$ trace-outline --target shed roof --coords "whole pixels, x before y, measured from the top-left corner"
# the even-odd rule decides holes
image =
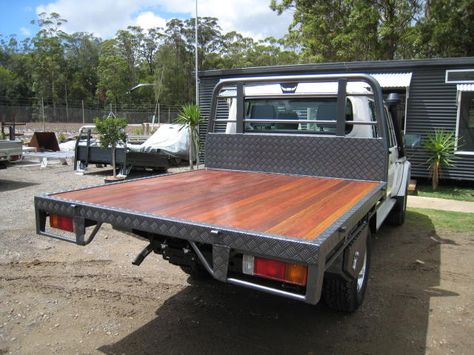
[[[474,91],[474,84],[458,84],[457,86],[457,90],[460,91],[466,92],[470,92]]]
[[[341,62],[303,64],[253,67],[238,68],[223,70],[208,70],[199,72],[199,77],[223,77],[227,76],[276,74],[292,72],[306,72],[310,71],[319,72],[329,72],[333,71],[344,72],[368,72],[373,71],[386,72],[403,70],[412,71],[412,68],[419,67],[442,66],[450,67],[469,66],[474,66],[474,57],[460,57],[456,58],[439,58],[431,59],[368,61]]]
[[[369,74],[377,80],[382,88],[406,88],[410,86],[412,75],[411,71],[408,73],[385,73]]]

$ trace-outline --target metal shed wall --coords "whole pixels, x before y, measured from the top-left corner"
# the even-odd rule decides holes
[[[457,89],[456,84],[445,84],[445,72],[449,69],[474,69],[474,57],[460,58],[425,60],[391,61],[316,64],[238,69],[223,71],[219,70],[200,73],[200,104],[205,121],[200,128],[201,142],[204,142],[207,130],[207,124],[213,88],[220,79],[232,77],[295,74],[310,73],[314,74],[335,73],[378,73],[409,72],[413,73],[410,87],[407,110],[406,133],[413,133],[420,134],[423,138],[436,128],[441,128],[455,132],[457,115]],[[450,179],[474,180],[474,156],[456,155],[454,166],[442,170],[442,177]],[[421,147],[415,150],[408,150],[408,156],[412,164],[412,177],[429,177],[426,161],[429,154]]]
[[[445,72],[448,67],[440,67],[420,68],[414,69],[410,90],[410,96],[408,100],[406,128],[406,133],[415,133],[420,134],[424,137],[436,128],[440,128],[454,132],[456,131],[457,108],[457,88],[456,84],[445,83]],[[474,180],[474,156],[466,156],[456,155],[452,167],[442,169],[442,177],[451,179]],[[413,170],[412,175],[418,177],[429,177],[428,166],[426,162],[428,156],[425,150],[421,147],[414,151],[408,150],[408,156],[413,165]],[[456,69],[473,68],[472,67],[456,67]]]

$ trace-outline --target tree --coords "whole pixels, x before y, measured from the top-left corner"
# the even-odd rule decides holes
[[[87,104],[92,104],[95,98],[98,81],[98,70],[99,62],[100,40],[92,35],[87,33],[74,33],[67,36],[65,43],[66,50],[65,57],[67,72],[66,79],[66,83],[69,91],[68,96],[71,100],[83,100]]]
[[[420,11],[420,0],[400,0],[396,1],[386,0],[286,0],[271,0],[271,8],[279,14],[290,9],[294,10],[293,20],[286,38],[288,42],[295,42],[301,44],[303,57],[312,61],[337,61],[383,59],[394,59],[400,56],[400,48],[406,51],[407,45],[401,43],[412,38],[408,34]]]
[[[436,1],[425,1],[425,15],[420,21],[417,27],[418,40],[418,44],[421,49],[424,56],[431,57],[445,57],[468,56],[474,55],[474,2],[471,0],[438,0]]]
[[[153,76],[155,73],[157,65],[157,53],[161,45],[163,44],[165,35],[163,33],[163,28],[151,28],[145,32],[139,27],[133,27],[132,29],[138,38],[139,42],[139,55],[140,60],[146,63],[147,71],[147,75]]]
[[[56,119],[56,105],[59,95],[60,88],[63,88],[65,63],[64,58],[64,42],[65,34],[60,28],[62,24],[67,21],[61,18],[59,14],[54,12],[49,15],[43,12],[38,15],[39,17],[37,21],[31,21],[40,25],[40,30],[32,40],[34,48],[33,55],[33,90],[41,96],[49,97],[53,105],[53,115]]]
[[[197,168],[199,168],[199,133],[198,128],[201,121],[201,114],[199,106],[190,104],[185,104],[187,105],[183,105],[177,119],[177,123],[183,125],[182,129],[189,129],[189,158],[190,170],[193,170],[193,157],[195,156],[197,160]]]
[[[117,42],[113,39],[107,40],[102,43],[99,58],[99,63],[97,69],[98,79],[97,90],[97,94],[100,99],[107,102],[112,102],[116,104],[124,101],[128,99],[126,95],[128,91],[133,85],[129,80],[129,67],[126,59],[121,54],[117,47]]]
[[[126,139],[126,135],[124,130],[127,125],[127,120],[124,118],[115,117],[115,115],[111,114],[105,118],[96,118],[95,123],[96,129],[100,136],[100,144],[103,149],[111,148],[112,159],[113,173],[113,178],[116,179],[116,148],[119,143],[124,143]]]
[[[14,75],[11,71],[6,68],[2,66],[0,66],[0,97],[6,97],[10,96],[10,91],[14,84],[15,80]]]
[[[209,57],[212,57],[211,54],[219,52],[222,45],[222,38],[221,29],[218,23],[218,19],[213,17],[198,17],[198,50],[199,70],[212,69],[212,62],[207,61]],[[195,33],[195,18],[191,18],[184,21],[183,25],[182,32],[186,45],[187,50],[194,55]]]

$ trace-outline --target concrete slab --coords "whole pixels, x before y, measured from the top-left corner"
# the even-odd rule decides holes
[[[474,213],[474,202],[452,200],[436,198],[425,197],[415,196],[408,196],[407,206],[414,208],[423,208],[440,210],[460,212],[470,213]]]

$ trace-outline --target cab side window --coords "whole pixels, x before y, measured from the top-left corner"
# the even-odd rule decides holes
[[[374,122],[376,121],[375,106],[375,104],[373,100],[369,100],[369,106],[370,116],[370,120]],[[376,125],[372,125],[372,137],[378,137],[377,131],[377,127]]]
[[[389,142],[389,146],[392,147],[397,146],[397,144],[396,137],[392,120],[391,116],[388,112],[387,109],[384,109],[384,113],[386,121],[388,125]]]

